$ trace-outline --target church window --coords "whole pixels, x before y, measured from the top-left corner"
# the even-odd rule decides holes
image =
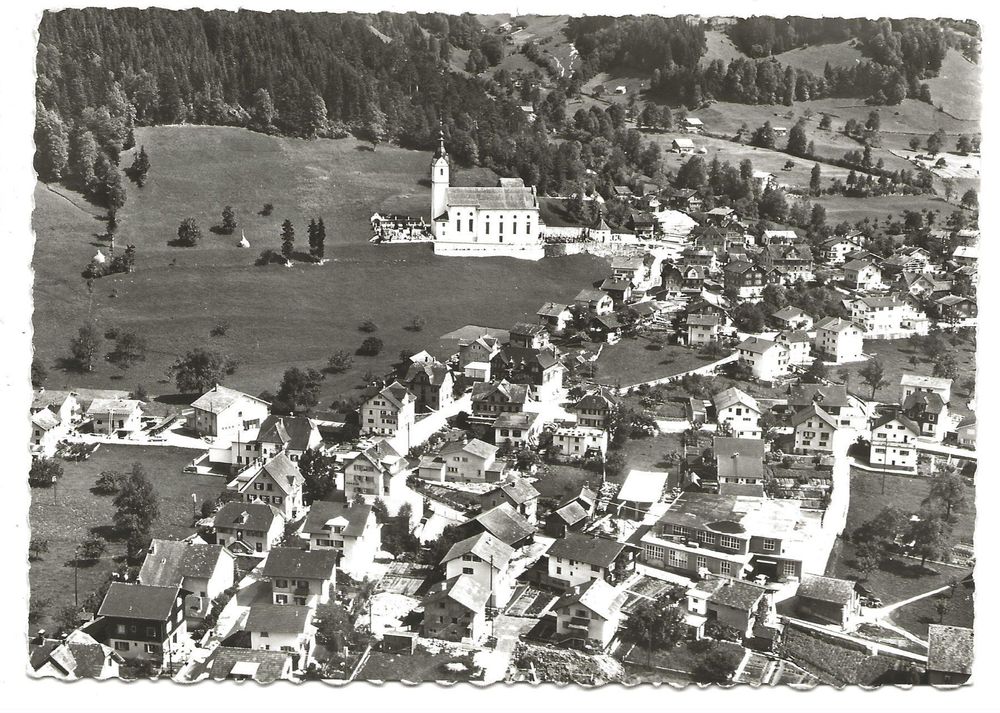
[[[516,219],[515,219],[512,224],[512,232],[513,234],[517,234],[517,224]]]
[[[526,219],[526,233],[530,234],[531,230],[531,221],[530,217]]]
[[[468,221],[468,229],[471,233],[474,229],[473,224],[473,218],[470,217]]]
[[[456,232],[460,232],[461,230],[461,223],[460,219],[456,219]]]
[[[489,218],[487,217],[485,221],[485,234],[489,235],[490,233],[490,227]]]
[[[504,231],[503,228],[503,223],[502,218],[499,222],[499,233],[502,235]]]

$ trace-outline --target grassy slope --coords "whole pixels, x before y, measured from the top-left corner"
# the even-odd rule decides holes
[[[850,66],[861,60],[863,56],[859,50],[852,46],[850,40],[839,43],[813,45],[795,49],[775,55],[775,59],[784,66],[789,66],[810,72],[822,78],[827,63],[834,67],[845,66]]]
[[[927,81],[931,91],[931,97],[935,104],[956,117],[963,119],[978,119],[981,109],[981,67],[969,61],[957,50],[949,49],[938,76]]]
[[[706,42],[706,50],[701,59],[701,65],[704,66],[715,60],[721,60],[727,64],[734,59],[745,57],[744,53],[735,46],[726,33],[720,30],[709,30],[705,32]]]
[[[118,245],[134,241],[139,252],[137,272],[98,280],[91,296],[79,272],[96,251],[100,212],[62,188],[69,201],[40,185],[36,191],[35,348],[50,367],[68,354],[67,343],[76,326],[92,315],[103,326],[128,325],[149,337],[149,358],[122,376],[106,364],[90,375],[51,370],[49,387],[74,386],[129,388],[141,382],[154,394],[173,392],[172,384],[161,383],[166,367],[184,350],[205,344],[238,358],[242,365],[229,384],[253,393],[274,388],[288,365],[322,367],[330,353],[341,348],[353,351],[365,337],[355,328],[361,318],[371,314],[386,345],[382,357],[357,359],[353,371],[325,380],[324,400],[351,390],[368,367],[378,371],[388,366],[403,348],[418,350],[444,332],[475,322],[503,327],[532,314],[546,300],[566,301],[605,272],[606,262],[586,255],[531,263],[507,258],[469,259],[435,257],[427,246],[369,246],[368,217],[373,210],[421,213],[429,200],[425,186],[427,154],[383,146],[375,153],[359,150],[356,140],[308,142],[257,135],[237,128],[165,127],[139,131],[153,165],[146,188],[130,185]],[[279,248],[279,223],[287,216],[296,225],[298,245],[305,245],[307,219],[322,215],[327,225],[327,265],[297,264],[292,268],[252,265],[262,247]],[[235,248],[236,236],[217,236],[208,231],[225,204],[234,205],[252,249]],[[194,215],[204,231],[203,243],[194,249],[169,247],[179,221]],[[423,333],[403,329],[415,313],[428,320]],[[211,339],[208,330],[223,320],[232,325],[226,337]],[[264,201],[275,203],[274,214],[266,219],[255,214]]]
[[[198,507],[205,499],[214,499],[225,485],[221,479],[183,475],[181,469],[194,455],[193,451],[166,447],[114,446],[103,445],[85,462],[62,462],[65,473],[54,494],[52,489],[33,489],[30,511],[31,533],[48,540],[49,552],[42,559],[30,564],[30,584],[33,599],[47,599],[46,615],[35,627],[51,628],[50,617],[73,603],[74,588],[72,560],[74,548],[90,535],[90,529],[111,525],[114,511],[113,496],[97,496],[89,491],[99,475],[104,470],[130,471],[133,462],[141,462],[159,497],[160,516],[154,528],[155,537],[182,538],[193,532],[191,494],[196,493]],[[78,569],[80,602],[96,589],[115,565],[111,558],[124,555],[124,543],[111,542],[104,558],[93,565]]]

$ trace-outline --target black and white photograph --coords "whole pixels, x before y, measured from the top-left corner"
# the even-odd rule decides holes
[[[18,137],[30,165],[4,182],[19,185],[31,234],[11,234],[31,257],[26,272],[24,367],[12,368],[14,418],[12,480],[31,494],[11,511],[25,538],[9,542],[8,559],[24,562],[28,596],[6,608],[21,633],[8,674],[65,682],[154,680],[247,695],[275,683],[292,706],[297,692],[361,683],[566,684],[585,689],[656,684],[657,695],[722,688],[727,703],[744,691],[867,689],[869,706],[890,689],[964,689],[993,674],[975,652],[997,644],[978,616],[997,599],[977,596],[977,519],[992,502],[981,496],[977,413],[995,397],[978,388],[979,311],[984,29],[992,25],[946,4],[919,18],[888,2],[857,15],[798,16],[785,4],[750,3],[735,16],[687,2],[657,9],[561,5],[563,15],[510,4],[443,12],[416,4],[387,10],[358,3],[347,8],[36,7],[30,36],[33,93]]]

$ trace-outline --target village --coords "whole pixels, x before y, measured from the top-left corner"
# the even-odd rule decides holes
[[[145,403],[128,395],[39,390],[32,405],[32,449],[41,462],[66,453],[85,458],[102,447],[160,444],[192,449],[184,477],[217,483],[218,498],[203,501],[189,537],[151,540],[138,567],[113,577],[95,611],[79,612],[81,625],[57,639],[39,632],[32,642],[32,666],[39,675],[108,677],[154,671],[185,682],[203,679],[379,679],[394,671],[407,680],[744,682],[758,685],[899,682],[962,683],[969,674],[972,629],[933,623],[922,637],[892,623],[892,610],[937,590],[899,601],[878,597],[864,582],[829,575],[828,563],[844,535],[857,481],[899,476],[970,481],[977,465],[972,395],[944,353],[976,328],[976,301],[954,287],[976,280],[977,230],[941,231],[948,257],[937,263],[924,248],[902,245],[885,259],[868,251],[860,234],[831,235],[817,255],[793,229],[753,233],[732,208],[697,211],[685,195],[635,194],[625,188],[634,232],[624,241],[600,221],[587,239],[620,245],[600,286],[583,285],[573,304],[539,304],[535,322],[463,328],[456,353],[418,352],[372,382],[354,416],[344,421],[273,413],[267,400],[217,384],[178,415],[146,415]],[[671,344],[710,355],[705,365],[649,383],[602,385],[595,378],[595,350],[642,338],[652,352]],[[885,534],[888,551],[874,557],[956,562],[960,551],[942,546],[942,521],[933,528],[908,527]],[[895,339],[930,345],[932,363],[890,382],[872,347]],[[668,445],[646,468],[623,469],[623,454],[636,444],[660,439]],[[867,680],[840,677],[822,665],[831,650],[878,673]],[[818,283],[833,296],[820,311],[799,308],[793,296]],[[510,205],[509,191],[531,191],[511,184],[475,191],[480,205]],[[918,525],[935,512],[930,506],[911,518]],[[494,216],[500,247],[505,213]],[[453,189],[441,211],[455,213]],[[443,138],[431,170],[446,157]],[[660,199],[687,210],[660,211]],[[945,493],[930,505],[952,508]]]

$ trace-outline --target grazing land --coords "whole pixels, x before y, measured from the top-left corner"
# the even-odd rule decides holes
[[[74,602],[74,573],[72,565],[75,547],[94,533],[108,534],[114,515],[113,495],[96,495],[91,490],[101,472],[111,470],[127,473],[135,462],[141,463],[159,498],[159,517],[153,528],[153,537],[180,539],[193,533],[192,494],[196,496],[195,507],[200,508],[202,502],[215,499],[225,486],[223,479],[182,474],[181,469],[194,457],[195,451],[167,447],[103,445],[88,460],[75,462],[63,461],[64,475],[55,489],[33,489],[30,516],[31,532],[48,540],[48,552],[30,564],[30,585],[36,610],[42,614],[33,627],[53,630],[52,618]],[[125,553],[125,543],[111,540],[102,559],[78,568],[78,587],[81,602],[100,586]]]
[[[981,106],[981,67],[971,62],[955,49],[949,49],[942,64],[938,76],[927,80],[934,103],[950,115],[962,120],[976,120],[980,116]]]
[[[736,46],[725,32],[717,30],[709,30],[705,32],[706,45],[706,49],[701,59],[702,66],[707,65],[716,60],[721,60],[727,64],[732,60],[745,57],[744,53]]]
[[[598,371],[596,379],[599,383],[611,386],[627,386],[686,372],[705,365],[724,357],[724,353],[716,357],[706,356],[702,351],[676,345],[664,345],[659,349],[651,348],[652,344],[648,339],[641,337],[625,338],[613,345],[605,345],[597,361]]]
[[[852,39],[845,42],[813,45],[798,48],[777,54],[773,57],[781,64],[822,76],[827,63],[832,67],[851,66],[864,59],[861,51],[856,48]]]
[[[366,337],[356,327],[368,315],[376,322],[385,349],[379,357],[356,357],[353,369],[323,381],[323,400],[349,395],[366,371],[384,372],[403,349],[420,350],[431,336],[461,327],[474,315],[489,315],[494,324],[506,326],[530,317],[545,301],[567,301],[605,272],[606,261],[585,255],[531,262],[507,258],[467,259],[434,256],[427,245],[371,247],[368,218],[372,210],[420,214],[426,207],[429,191],[417,181],[426,174],[426,153],[381,146],[375,155],[354,139],[306,141],[260,135],[241,129],[187,126],[140,129],[138,138],[154,164],[144,189],[131,185],[116,245],[136,244],[138,256],[136,272],[96,279],[91,293],[80,273],[99,247],[107,252],[100,212],[76,194],[41,184],[36,188],[35,351],[50,368],[50,387],[132,388],[141,383],[153,394],[172,393],[176,387],[166,381],[165,369],[183,352],[201,346],[232,355],[241,363],[229,384],[252,394],[275,389],[286,367],[323,368],[330,354],[342,348],[353,352]],[[123,374],[105,363],[85,375],[65,364],[70,336],[87,319],[95,319],[101,327],[133,327],[150,341],[147,359]],[[278,249],[281,220],[291,218],[304,245],[306,224],[312,216],[323,216],[328,232],[325,266],[299,261],[291,267],[253,265],[262,248]],[[252,248],[236,248],[237,237],[209,233],[225,205],[233,205]],[[191,249],[168,246],[181,219],[195,216],[204,232],[203,243]],[[416,314],[427,320],[422,333],[405,329]],[[230,324],[225,336],[211,338],[208,333],[219,323]],[[256,215],[266,201],[276,205],[270,218]],[[232,155],[241,156],[238,171],[233,169]]]

